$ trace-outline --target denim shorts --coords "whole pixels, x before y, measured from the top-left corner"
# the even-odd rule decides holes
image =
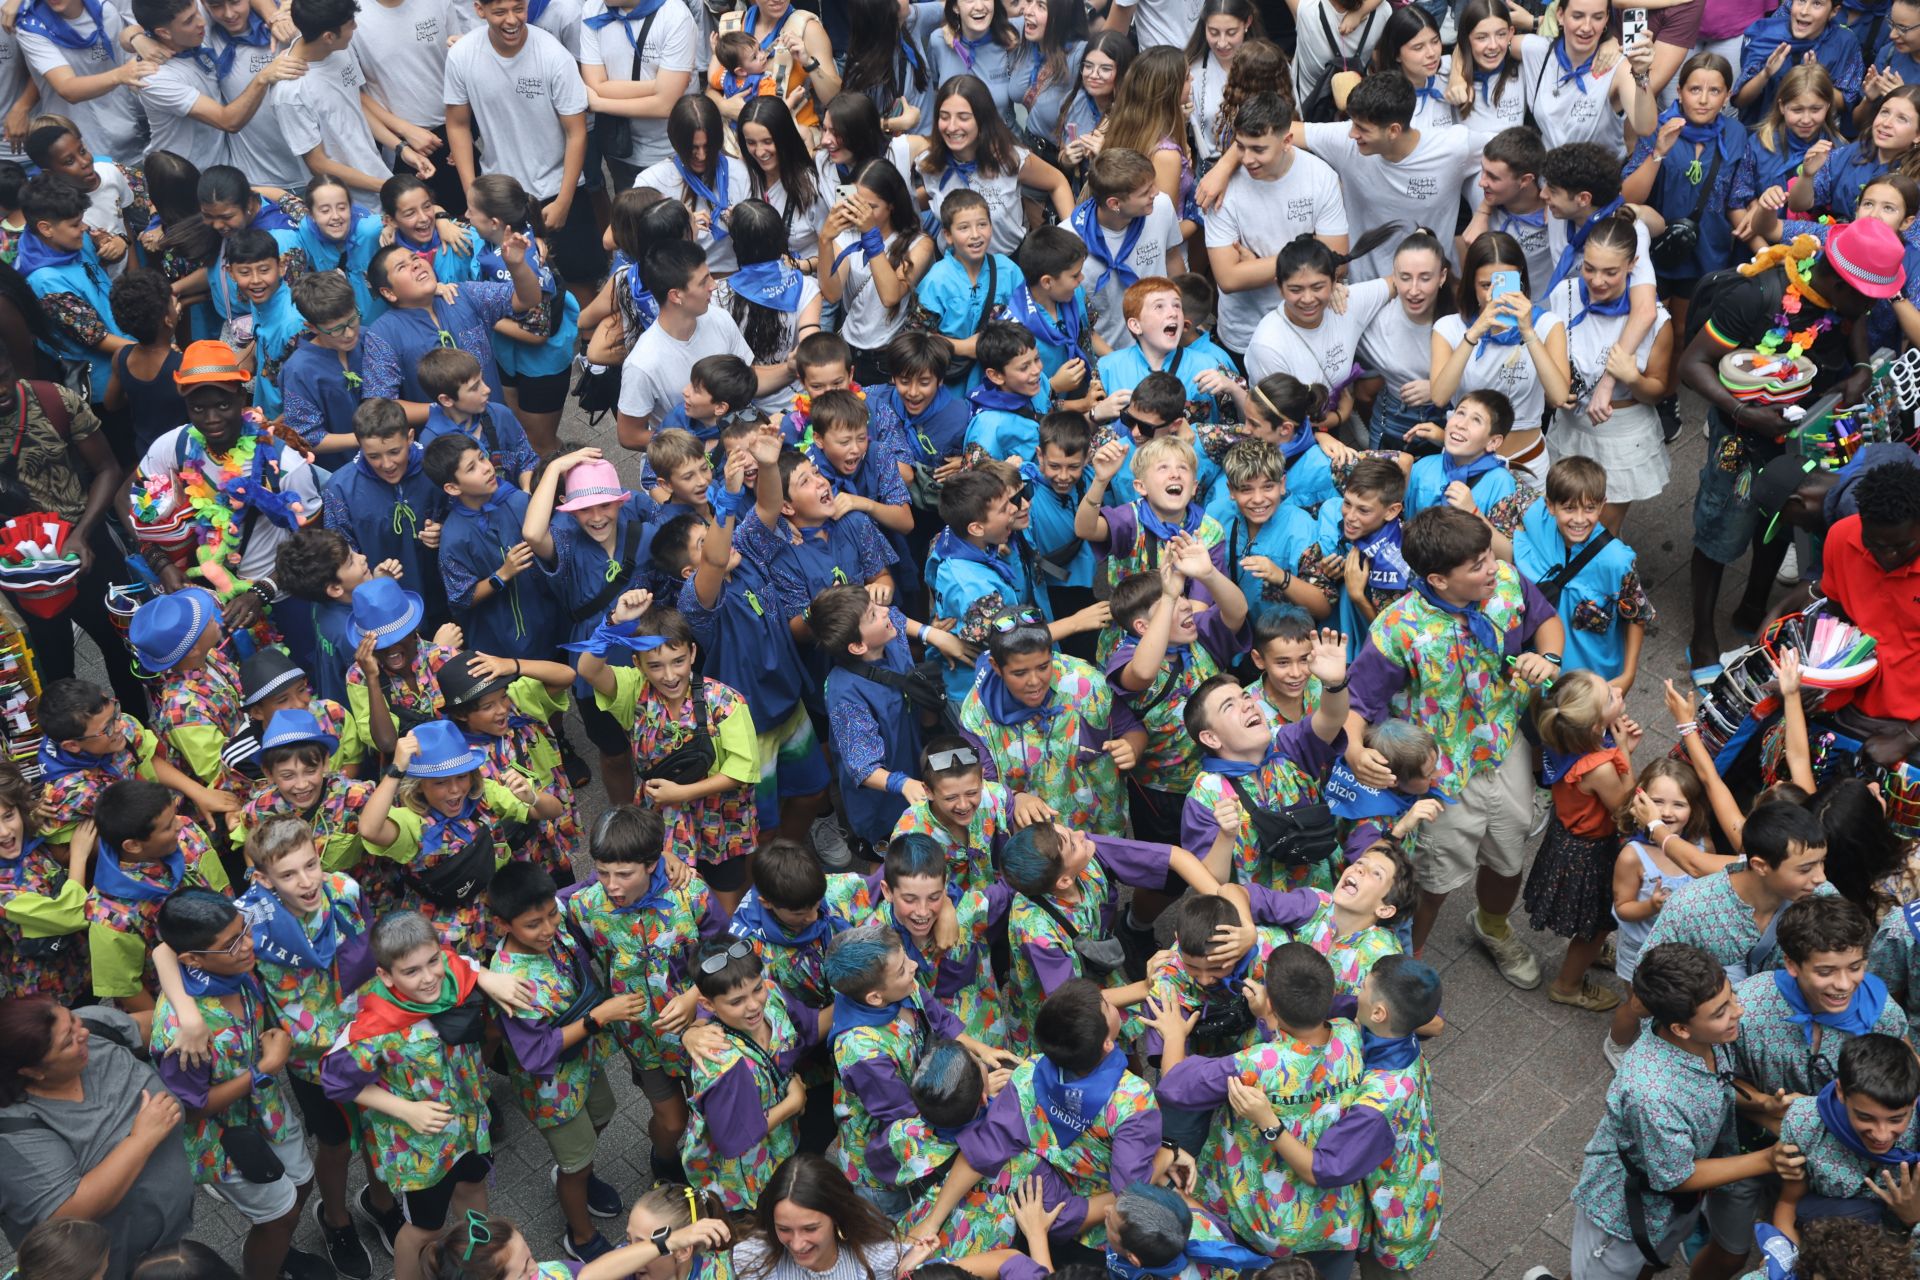
[[[1694,546],[1712,561],[1725,565],[1737,562],[1748,550],[1761,521],[1751,497],[1752,478],[1782,451],[1780,444],[1733,431],[1717,409],[1709,412],[1710,435],[1705,461],[1699,475],[1694,511]],[[1729,471],[1719,459],[1736,434],[1744,442],[1743,459]]]
[[[1414,425],[1423,422],[1445,423],[1445,410],[1433,405],[1406,405],[1392,385],[1385,385],[1375,400],[1369,424],[1369,449],[1400,448],[1404,444],[1406,432]]]

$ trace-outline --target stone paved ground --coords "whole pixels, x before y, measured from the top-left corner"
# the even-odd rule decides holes
[[[1598,1049],[1607,1019],[1551,1004],[1542,988],[1524,993],[1506,984],[1471,938],[1466,919],[1467,895],[1457,895],[1444,912],[1429,943],[1428,956],[1443,972],[1450,1029],[1430,1051],[1437,1128],[1446,1181],[1444,1239],[1419,1280],[1516,1280],[1532,1265],[1544,1262],[1564,1274],[1571,1228],[1570,1190],[1611,1078]],[[1629,709],[1649,730],[1643,760],[1671,745],[1671,724],[1660,703],[1660,679],[1682,677],[1692,496],[1703,455],[1700,403],[1688,397],[1688,430],[1671,450],[1674,478],[1664,497],[1632,512],[1626,538],[1640,553],[1640,569],[1666,626],[1649,640]],[[527,1229],[537,1258],[559,1258],[562,1223],[548,1180],[549,1163],[544,1145],[509,1103],[493,1185],[494,1206]],[[598,1171],[630,1197],[650,1182],[645,1098],[622,1077],[614,1081],[622,1108],[604,1140]],[[237,1262],[244,1224],[221,1204],[204,1197],[198,1201],[194,1234]],[[575,411],[564,428],[567,440],[606,447],[630,482],[637,482],[637,461],[617,448],[610,418],[591,428]],[[1549,977],[1557,966],[1562,945],[1544,934],[1530,937]],[[317,1235],[309,1220],[300,1228],[297,1245],[316,1250]],[[1735,599],[1745,580],[1730,570],[1722,601]],[[391,1265],[366,1230],[380,1275]],[[583,801],[590,811],[605,803],[592,788]],[[81,653],[93,652],[82,636]]]

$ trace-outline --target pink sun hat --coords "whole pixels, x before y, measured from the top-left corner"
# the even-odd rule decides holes
[[[566,500],[558,506],[559,511],[572,512],[610,502],[624,501],[630,493],[620,481],[614,464],[603,459],[581,463],[574,467],[566,477],[565,494]]]

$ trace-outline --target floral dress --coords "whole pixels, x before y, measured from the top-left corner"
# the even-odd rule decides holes
[[[532,955],[504,945],[492,957],[490,969],[518,978],[532,990],[529,1009],[512,1016],[554,1031],[582,999],[597,999],[597,991],[571,934],[563,924],[546,955]],[[586,1036],[577,1046],[561,1052],[550,1074],[536,1075],[523,1068],[518,1053],[511,1054],[510,1080],[517,1093],[521,1110],[540,1129],[554,1128],[572,1119],[585,1107],[595,1077],[601,1074],[612,1053],[608,1031]]]
[[[980,804],[968,821],[964,841],[934,814],[928,802],[922,801],[909,805],[891,832],[894,838],[908,834],[923,834],[933,839],[946,854],[949,889],[957,887],[963,892],[983,892],[998,881],[999,848],[1012,831],[1013,792],[1000,782],[983,781]]]
[[[654,1023],[670,1001],[688,988],[692,958],[702,938],[719,933],[706,884],[696,875],[678,889],[666,886],[664,870],[656,867],[655,881],[644,898],[623,908],[613,907],[600,883],[593,883],[564,899],[567,924],[587,948],[597,979],[608,994],[643,993],[651,1010],[646,1016],[611,1027],[616,1042],[636,1069],[661,1069],[676,1077],[686,1076],[688,1059],[677,1034],[655,1031]]]
[[[1055,809],[1061,824],[1095,834],[1120,835],[1125,829],[1124,791],[1116,765],[1099,743],[1107,737],[1113,710],[1112,688],[1097,669],[1078,658],[1057,653],[1049,704],[1041,714],[1014,725],[1003,725],[989,716],[977,685],[968,694],[960,710],[961,728],[984,744],[999,782],[1011,791],[1029,793]]]
[[[742,1032],[722,1026],[725,1041],[712,1060],[693,1059],[688,1074],[689,1120],[679,1148],[690,1183],[717,1194],[729,1212],[751,1211],[777,1168],[797,1150],[799,1116],[792,1116],[776,1127],[765,1127],[765,1115],[785,1099],[796,1062],[818,1039],[818,1014],[803,1008],[799,1021],[780,988],[766,979],[768,993],[764,1014],[770,1042],[764,1048]],[[733,1086],[743,1077],[750,1081],[761,1116],[761,1136],[742,1151],[730,1152],[718,1148],[737,1144],[752,1125],[750,1117],[726,1113],[752,1110]],[[707,1114],[724,1102],[727,1111]]]
[[[695,698],[687,697],[676,712],[651,690],[637,667],[616,667],[617,690],[611,699],[601,697],[596,700],[631,734],[636,772],[643,775],[651,763],[662,760],[691,739],[697,729],[704,729],[714,742],[715,770],[742,784],[686,804],[668,804],[657,806],[668,829],[666,849],[686,861],[715,864],[748,855],[759,842],[758,812],[753,789],[760,777],[755,730],[746,700],[736,689],[703,676],[707,721],[703,727],[694,724]]]
[[[229,739],[243,732],[247,725],[238,667],[224,650],[217,648],[207,653],[199,665],[189,668],[178,667],[164,674],[154,697],[154,714],[161,751],[166,761],[211,788],[245,794],[250,788],[244,777],[221,760],[221,750]]]
[[[29,839],[19,858],[0,861],[0,998],[41,995],[66,1004],[76,1003],[88,992],[87,890],[79,881],[68,878],[67,869],[49,853],[44,840]]]
[[[222,1136],[227,1126],[258,1125],[270,1142],[279,1143],[299,1131],[290,1127],[290,1111],[278,1077],[258,1085],[222,1111],[195,1117],[193,1098],[182,1097],[182,1106],[188,1108],[182,1135],[196,1185],[243,1181],[239,1172],[223,1151]],[[195,1001],[210,1034],[211,1063],[200,1071],[205,1089],[253,1072],[258,1056],[260,998],[250,985],[241,992],[243,1012],[236,1016],[219,996],[202,996]],[[154,1060],[159,1063],[180,1035],[179,1013],[164,995],[156,1011],[150,1043]],[[177,1094],[176,1078],[171,1072],[162,1076]],[[175,1066],[172,1071],[185,1074],[188,1069]]]

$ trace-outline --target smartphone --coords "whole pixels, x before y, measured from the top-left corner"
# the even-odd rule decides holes
[[[1064,124],[1064,132],[1066,140],[1069,143],[1077,141],[1080,131],[1078,123],[1069,121]]]
[[[1649,23],[1647,10],[1643,8],[1627,8],[1622,11],[1621,22],[1621,46],[1623,50],[1631,49],[1634,43],[1647,28]]]
[[[1501,268],[1494,271],[1490,279],[1490,298],[1498,298],[1510,293],[1521,292],[1520,274],[1517,270]],[[1502,316],[1496,319],[1494,328],[1504,331],[1516,327],[1517,322],[1510,317]]]
[[[855,199],[856,187],[852,184],[843,184],[836,186],[833,195],[833,201],[836,206],[840,204]]]

